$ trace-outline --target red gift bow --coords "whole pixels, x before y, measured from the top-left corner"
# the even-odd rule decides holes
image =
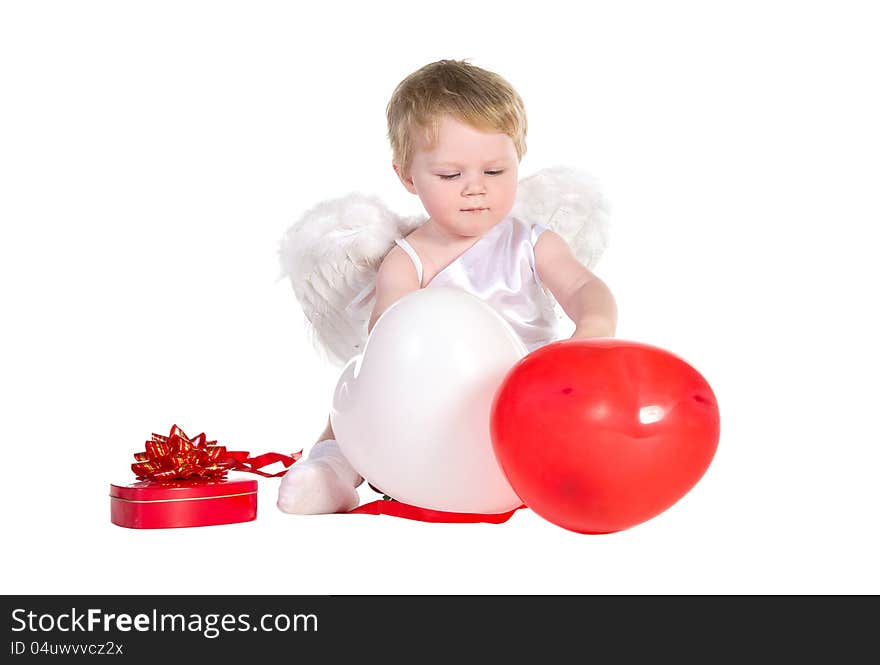
[[[216,445],[216,440],[207,442],[204,432],[191,440],[175,423],[168,437],[153,433],[151,439],[145,442],[145,451],[133,454],[136,461],[130,466],[138,479],[158,481],[183,480],[189,479],[222,480],[230,470],[250,472],[266,477],[277,477],[285,474],[288,467],[300,458],[302,451],[287,455],[268,453],[254,457],[245,451],[227,451],[225,447]],[[263,472],[260,468],[276,462],[283,462],[285,469],[274,474]]]

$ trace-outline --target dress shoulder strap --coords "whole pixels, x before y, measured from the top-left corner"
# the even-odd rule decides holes
[[[404,238],[399,238],[394,240],[410,257],[415,267],[420,285],[421,287],[423,276],[423,266],[418,254],[408,241]]]
[[[539,223],[535,223],[531,229],[530,236],[530,240],[533,248],[541,234],[549,228],[544,225]]]

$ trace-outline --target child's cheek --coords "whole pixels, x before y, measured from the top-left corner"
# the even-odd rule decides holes
[[[446,199],[442,192],[430,190],[423,199],[424,204],[429,214],[434,217],[443,212]]]

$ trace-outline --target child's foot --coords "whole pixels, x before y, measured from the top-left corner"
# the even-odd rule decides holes
[[[307,515],[349,512],[359,504],[360,498],[355,488],[363,480],[350,466],[341,454],[335,441],[329,440],[316,443],[310,458],[296,462],[282,478],[277,501],[278,508],[285,513]]]

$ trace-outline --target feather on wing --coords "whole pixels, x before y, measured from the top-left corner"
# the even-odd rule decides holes
[[[520,219],[531,224],[541,223],[557,233],[568,243],[578,260],[588,268],[595,266],[609,244],[608,204],[601,192],[597,181],[585,172],[565,166],[554,166],[537,172],[520,180],[515,204],[512,213]]]
[[[314,345],[334,364],[341,365],[358,353],[366,338],[372,300],[370,296],[381,261],[394,245],[395,239],[406,235],[424,222],[424,218],[397,216],[377,197],[359,193],[354,193],[321,202],[305,212],[286,232],[282,239],[279,254],[282,272],[288,277],[308,323]]]

